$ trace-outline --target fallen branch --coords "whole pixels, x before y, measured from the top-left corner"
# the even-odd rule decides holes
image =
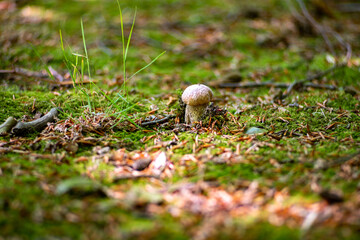
[[[164,123],[173,118],[175,118],[175,115],[171,115],[164,117],[164,118],[152,121],[145,122],[140,124],[141,127],[152,125],[154,125],[160,123]]]
[[[9,117],[4,123],[0,125],[0,135],[4,135],[5,134],[10,133],[11,129],[17,124],[17,122],[13,117]]]
[[[63,111],[62,110],[61,108],[52,108],[47,114],[40,118],[36,120],[29,122],[18,122],[15,127],[13,127],[11,133],[17,136],[23,136],[29,134],[29,133],[38,132],[42,131],[47,125],[47,123],[52,122],[54,122],[59,113],[59,111]]]

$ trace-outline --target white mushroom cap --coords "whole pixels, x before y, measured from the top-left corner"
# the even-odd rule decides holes
[[[191,106],[195,106],[199,105],[208,104],[211,100],[213,96],[213,94],[212,90],[208,87],[202,84],[196,84],[190,86],[185,89],[182,95],[182,101],[186,104]]]

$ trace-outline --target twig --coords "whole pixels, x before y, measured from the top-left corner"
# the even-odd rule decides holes
[[[23,136],[29,134],[29,133],[38,132],[42,131],[47,125],[47,123],[52,122],[54,122],[59,113],[59,111],[63,111],[62,110],[61,108],[52,108],[47,114],[40,118],[36,120],[29,122],[18,122],[11,132],[15,135],[18,136]]]
[[[0,125],[0,135],[3,135],[7,133],[10,133],[11,129],[17,124],[17,122],[13,117],[9,117],[4,123]]]
[[[356,153],[341,157],[337,159],[331,163],[329,163],[330,167],[340,165],[345,163],[360,155],[360,151],[359,151],[357,152]]]
[[[12,74],[22,76],[24,76],[28,78],[35,78],[40,79],[47,82],[51,84],[63,86],[73,85],[73,81],[72,80],[68,81],[64,81],[64,78],[57,72],[52,68],[50,66],[49,69],[51,73],[58,81],[53,81],[49,76],[47,73],[37,72],[26,69],[24,68],[16,67],[12,70],[0,70],[0,74]],[[86,84],[94,82],[94,83],[98,82],[95,80],[84,80],[80,81],[75,82],[77,83]]]
[[[304,3],[302,0],[297,0],[298,3],[303,13],[306,18],[315,28],[322,36],[329,49],[333,55],[337,55],[335,53],[334,47],[327,35],[327,34],[324,30],[324,29],[321,25],[317,23],[315,19],[311,16]]]
[[[53,68],[50,66],[48,68],[51,74],[60,82],[64,82],[64,77],[60,74]]]
[[[297,80],[290,84],[282,96],[282,99],[287,98],[285,97],[289,96],[293,89],[304,85],[306,82],[310,82],[316,79],[322,78],[330,73],[331,73],[336,69],[340,67],[342,67],[342,65],[336,65],[328,69],[317,74],[313,75],[301,80]]]
[[[342,38],[341,35],[334,31],[330,28],[325,26],[323,26],[316,21],[311,15],[302,0],[296,0],[298,3],[302,11],[304,16],[314,27],[322,36],[329,49],[334,56],[336,55],[333,45],[329,39],[327,34],[329,34],[333,36],[346,51],[346,63],[348,63],[351,58],[352,54],[352,49],[351,45]],[[299,19],[298,13],[297,15],[296,13],[295,17]],[[294,11],[294,8],[290,10]]]
[[[351,13],[360,12],[360,3],[341,3],[337,5],[340,10],[340,11],[348,13]]]
[[[155,124],[167,122],[169,120],[176,117],[174,116],[176,115],[170,115],[168,116],[167,116],[161,119],[152,121],[145,122],[140,124],[141,127],[152,125],[156,125]]]
[[[258,82],[240,83],[220,83],[218,86],[218,87],[223,88],[248,88],[265,87],[269,87],[284,88],[288,87],[289,84],[285,83],[275,83],[271,81],[268,81],[264,82]]]
[[[332,161],[327,161],[327,163],[324,163],[326,164],[319,169],[324,170],[325,170],[331,167],[335,167],[344,164],[349,161],[355,158],[356,157],[360,156],[360,151],[357,152],[349,155],[343,156],[341,157]]]
[[[248,88],[267,87],[284,88],[288,88],[293,84],[284,83],[264,82],[254,83],[256,82],[252,82],[248,83],[222,83],[218,85],[218,87],[223,88]],[[333,85],[322,84],[308,83],[304,83],[303,86],[305,87],[309,87],[323,89],[333,90],[337,90],[339,88]]]
[[[113,178],[113,182],[114,181],[126,180],[133,179],[148,178],[161,179],[159,175],[151,175],[143,174],[141,175],[129,175],[117,176]]]

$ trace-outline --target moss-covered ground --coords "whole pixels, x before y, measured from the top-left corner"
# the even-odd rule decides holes
[[[344,60],[346,52],[333,36],[329,35],[335,52],[331,52],[314,26],[308,23],[299,24],[289,3],[301,15],[297,1],[173,0],[120,1],[124,22],[125,40],[129,35],[134,12],[137,7],[136,21],[126,63],[129,77],[166,49],[166,53],[150,66],[126,82],[127,92],[124,92],[121,25],[117,1],[0,1],[0,69],[5,71],[0,72],[0,124],[11,115],[18,120],[29,121],[38,118],[55,106],[63,108],[58,121],[50,124],[43,132],[21,137],[10,135],[0,136],[0,239],[360,239],[360,233],[360,101],[359,20],[355,15],[341,11],[336,1],[305,1],[311,14],[324,26],[335,29],[352,47],[352,56],[347,62],[330,73],[315,79],[311,83],[334,85],[335,90],[306,87],[293,89],[287,97],[277,97],[286,90],[273,87],[239,88],[219,88],[230,72],[237,74],[236,83],[260,82],[291,83],[328,69]],[[178,96],[189,84],[201,83],[211,86],[214,92],[214,104],[229,112],[224,116],[207,119],[200,125],[190,127],[178,122],[178,116],[164,123],[141,127],[141,123],[181,112]],[[82,18],[84,28],[91,79],[97,85],[87,84],[73,86],[64,59],[64,54],[74,63],[78,59],[77,70],[85,69],[85,80],[89,80],[86,61],[84,48],[80,22]],[[44,75],[50,66],[71,84],[53,83],[60,79],[42,78],[12,70],[20,68]],[[65,48],[62,52],[59,29]],[[151,161],[143,169],[137,165]],[[249,130],[260,133],[247,134]]]

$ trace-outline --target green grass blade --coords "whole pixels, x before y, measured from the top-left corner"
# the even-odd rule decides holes
[[[126,48],[125,53],[125,59],[126,61],[128,51],[130,44],[132,34],[135,23],[136,16],[137,10],[137,8],[135,8],[135,11],[132,24],[128,39]]]
[[[81,18],[81,26],[82,36],[84,48],[84,50],[86,58],[88,74],[90,82],[91,82],[91,77],[90,66],[88,54],[86,45],[86,41],[84,31],[83,22]],[[93,108],[89,101],[89,105],[90,111],[91,113]],[[92,86],[90,83],[90,93],[92,93]],[[87,96],[88,98],[89,100],[89,96]]]
[[[125,49],[125,44],[124,29],[123,18],[121,6],[119,0],[117,0],[117,2],[119,10],[120,18],[121,28],[122,40],[123,56],[123,72],[124,84],[126,81],[126,66]]]
[[[89,59],[87,51],[85,36],[84,31],[83,22],[81,18],[81,26],[82,36],[84,48],[86,60],[87,62],[88,72],[89,78],[91,81],[91,77],[90,68]]]
[[[62,51],[66,62],[68,62],[68,58],[67,58],[64,46],[62,34],[62,33],[60,28],[59,32],[61,47]]]
[[[115,120],[116,123],[110,128],[113,128],[118,125],[121,121],[121,120],[122,119],[118,120],[123,114],[125,111],[125,113],[137,105],[139,103],[136,103],[123,110],[119,112],[118,111],[118,115],[116,119]],[[125,115],[124,117],[129,121],[135,125],[136,127],[140,128],[132,119]]]
[[[166,51],[165,51],[160,54],[149,63],[145,66],[136,72],[132,75],[131,76],[128,80],[129,80],[134,77],[134,76],[147,68],[154,63],[157,59],[163,55]]]

